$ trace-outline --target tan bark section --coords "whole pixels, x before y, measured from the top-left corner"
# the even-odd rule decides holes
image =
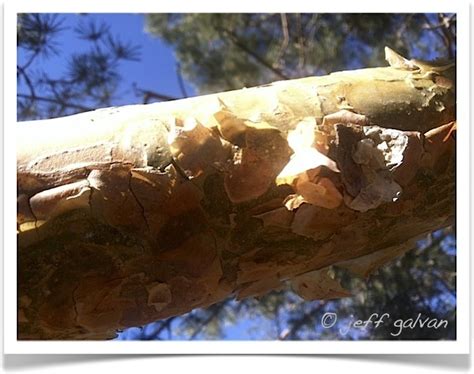
[[[116,330],[147,323],[209,305],[233,295],[240,298],[260,295],[291,282],[292,289],[306,299],[341,297],[349,295],[331,275],[331,266],[338,265],[364,277],[374,269],[409,250],[418,236],[452,223],[454,216],[455,97],[452,68],[442,72],[388,67],[335,73],[328,76],[278,82],[265,86],[159,104],[110,108],[58,119],[18,124],[18,169],[19,339],[100,339],[113,337]]]

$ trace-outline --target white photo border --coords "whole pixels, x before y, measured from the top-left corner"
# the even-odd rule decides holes
[[[470,155],[469,56],[469,5],[453,1],[419,2],[400,0],[386,4],[376,4],[348,1],[326,2],[319,5],[302,0],[291,0],[291,11],[318,12],[363,12],[392,13],[442,12],[457,13],[457,120],[460,125],[457,130],[456,230],[457,234],[457,339],[453,341],[203,341],[38,341],[17,341],[17,281],[16,204],[16,54],[16,13],[28,12],[70,13],[75,12],[102,13],[199,12],[250,12],[289,11],[288,0],[260,1],[259,8],[252,9],[243,8],[240,2],[214,4],[211,0],[195,2],[181,0],[166,4],[158,2],[135,0],[131,2],[117,2],[83,0],[78,4],[71,2],[60,2],[52,0],[20,0],[4,4],[4,207],[4,249],[3,253],[4,285],[4,354],[49,353],[106,354],[367,354],[466,354],[470,352],[470,229],[470,169]]]

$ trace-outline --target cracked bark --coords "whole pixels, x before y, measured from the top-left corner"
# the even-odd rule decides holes
[[[165,103],[105,109],[58,119],[18,124],[18,280],[19,339],[103,339],[113,337],[118,330],[185,313],[194,308],[208,306],[233,295],[239,299],[263,294],[291,283],[292,289],[306,299],[341,297],[349,295],[330,274],[330,266],[340,266],[363,278],[385,263],[409,250],[420,235],[453,223],[455,202],[455,100],[454,69],[429,74],[389,67],[336,73],[327,76],[277,82],[270,85]]]

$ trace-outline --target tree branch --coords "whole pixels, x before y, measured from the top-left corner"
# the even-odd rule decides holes
[[[445,31],[445,27],[436,27],[440,25],[434,25],[426,14],[423,14],[424,19],[428,26],[428,29],[434,30],[436,35],[438,35],[442,42],[445,46],[447,51],[448,51],[448,59],[453,59],[454,55],[453,56],[452,46],[449,40],[449,37],[445,34],[444,29]],[[438,20],[440,16],[438,13]],[[442,23],[441,21],[440,19],[440,23]]]
[[[187,98],[188,96],[187,92],[186,91],[182,75],[181,68],[180,64],[178,62],[176,68],[178,81],[179,85],[183,98]]]
[[[280,14],[281,23],[281,27],[282,31],[283,39],[281,43],[280,49],[275,60],[275,64],[280,65],[280,60],[284,54],[288,46],[289,41],[289,37],[288,24],[287,16],[284,12]]]
[[[274,73],[278,78],[283,79],[289,79],[289,77],[285,74],[279,69],[278,69],[273,66],[262,57],[255,52],[251,49],[247,47],[244,43],[240,41],[237,35],[232,31],[224,28],[222,29],[227,36],[229,36],[229,40],[236,46],[240,49],[245,52],[252,57],[259,63],[266,68]]]
[[[301,72],[303,68],[304,68],[306,59],[305,42],[305,41],[301,19],[301,14],[296,14],[296,15],[298,35],[298,41],[297,46],[298,44],[299,60],[298,68]]]
[[[35,100],[36,99],[36,95],[34,87],[28,75],[24,69],[22,67],[18,66],[17,65],[17,70],[22,77],[24,78],[30,92],[30,98],[31,100]]]
[[[89,111],[93,110],[93,108],[87,107],[79,104],[71,103],[66,103],[60,100],[53,98],[37,96],[34,96],[21,93],[17,93],[17,97],[46,102],[52,103],[71,108],[80,110],[86,112],[84,111]]]
[[[134,88],[137,93],[138,91],[138,94],[143,95],[143,103],[146,104],[152,99],[157,99],[161,101],[170,101],[177,100],[178,98],[164,94],[158,93],[154,91],[150,90],[143,89],[137,88],[134,84]]]
[[[412,248],[419,235],[450,225],[455,217],[455,138],[446,135],[455,129],[455,96],[454,67],[433,77],[420,72],[389,67],[334,73],[327,76],[281,81],[263,86],[155,104],[108,108],[52,120],[21,122],[17,125],[17,182],[19,339],[102,339],[113,336],[116,330],[177,316],[199,307],[207,307],[232,296],[240,299],[267,294],[289,280],[297,293],[307,300],[341,297],[349,294],[328,274],[329,266],[338,266],[363,277]],[[343,103],[353,111],[339,111]],[[417,85],[406,85],[407,79],[415,80]]]

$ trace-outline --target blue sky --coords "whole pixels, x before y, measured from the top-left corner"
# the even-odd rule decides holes
[[[118,37],[123,41],[140,46],[140,61],[121,61],[120,66],[120,73],[123,79],[113,104],[118,105],[141,103],[141,99],[134,94],[132,84],[136,83],[139,88],[175,97],[182,97],[176,70],[177,63],[172,49],[159,39],[145,32],[145,16],[141,14],[90,14],[86,15],[74,14],[61,14],[63,30],[55,39],[59,55],[46,58],[42,57],[35,63],[36,67],[42,69],[53,78],[58,78],[67,72],[67,58],[76,52],[87,51],[90,47],[90,43],[81,40],[74,31],[80,20],[87,22],[94,20],[99,24],[103,22],[110,26],[110,32],[114,37]],[[189,96],[193,96],[196,90],[185,80],[185,88]],[[23,50],[19,49],[19,63],[23,62],[26,56]],[[18,92],[27,92],[21,84]]]

